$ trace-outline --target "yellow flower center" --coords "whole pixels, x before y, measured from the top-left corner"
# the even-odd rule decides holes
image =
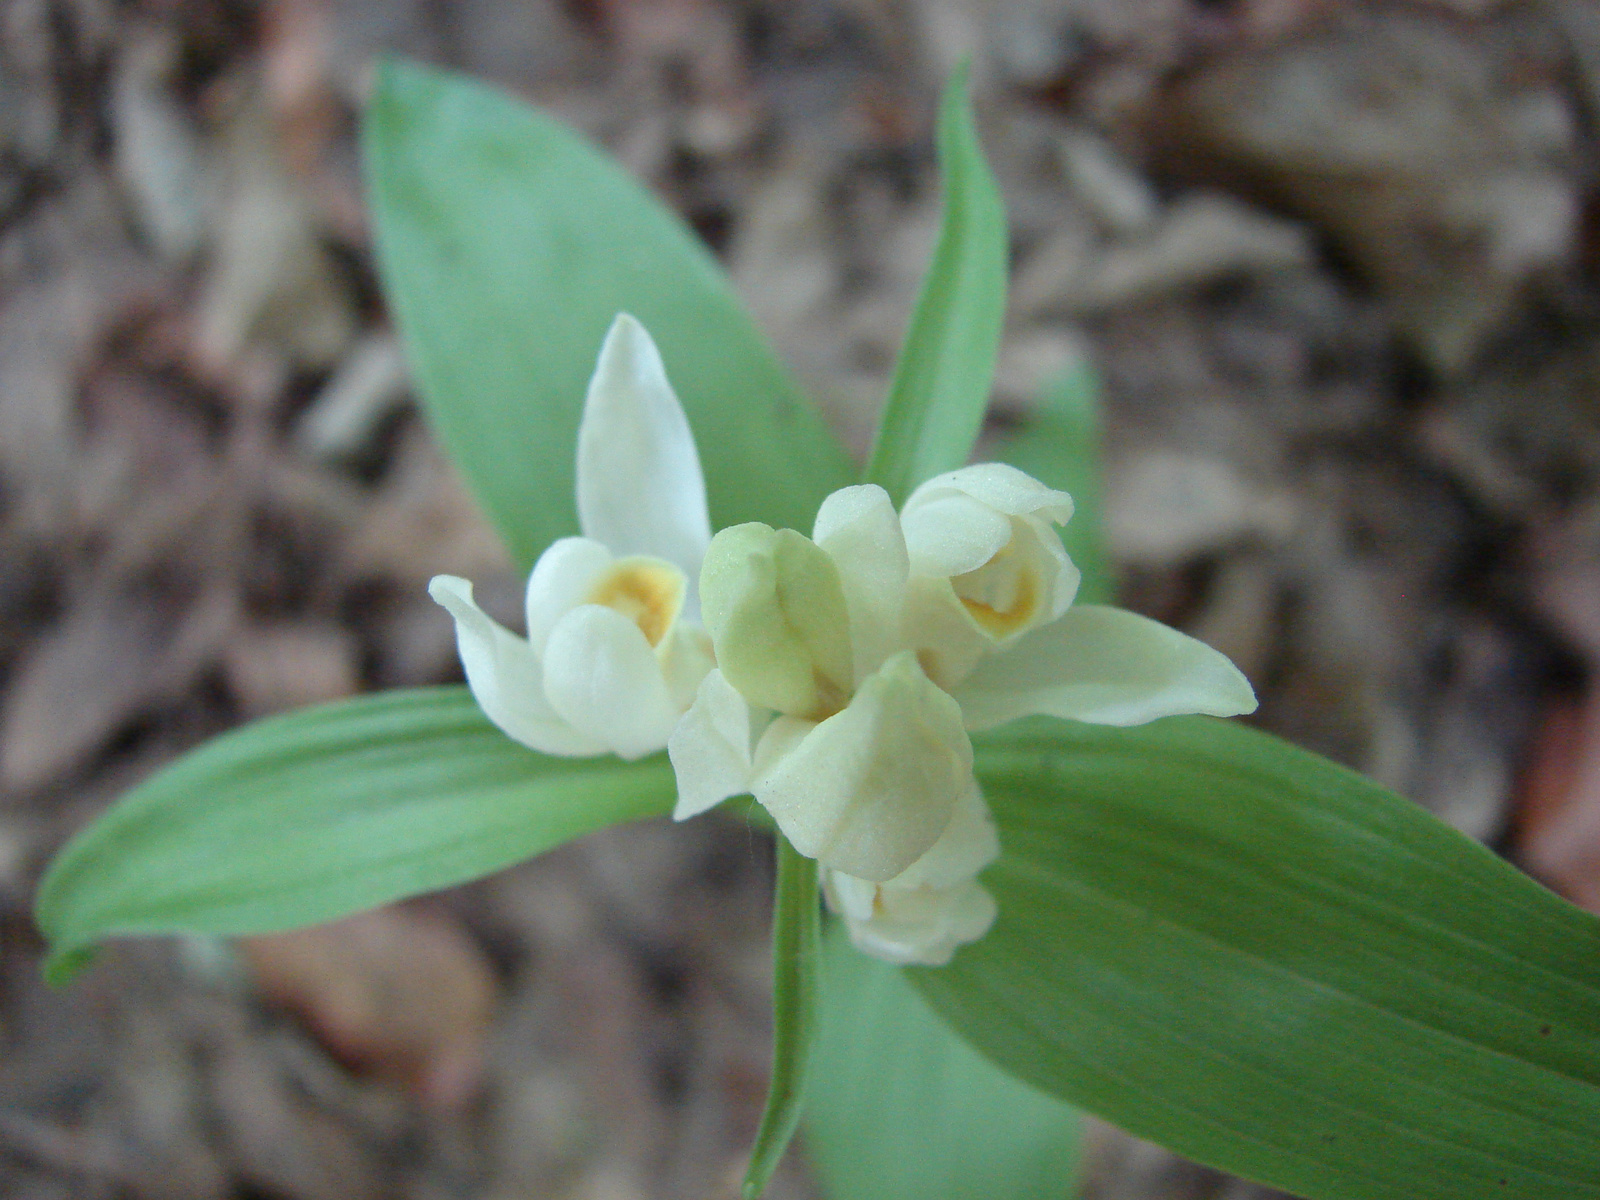
[[[678,568],[662,560],[646,557],[630,557],[617,560],[596,582],[585,602],[612,608],[635,622],[652,647],[657,647],[672,627],[680,611],[684,596],[684,577]]]
[[[1036,619],[1042,599],[1042,590],[1036,577],[1016,551],[1017,540],[1014,536],[990,561],[974,571],[951,578],[952,586],[967,611],[982,629],[993,637],[1002,638],[1028,627]]]

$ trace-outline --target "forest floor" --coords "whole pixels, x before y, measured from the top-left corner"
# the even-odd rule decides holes
[[[970,54],[981,128],[1011,214],[1015,271],[990,432],[1014,426],[1053,381],[1091,368],[1103,387],[1107,529],[1125,604],[1200,635],[1243,667],[1263,697],[1256,723],[1375,776],[1592,909],[1600,902],[1600,7],[1585,0],[1012,0],[141,0],[8,0],[0,9],[0,1194],[18,1199],[349,1200],[731,1198],[764,1094],[768,1048],[768,846],[734,823],[644,824],[597,835],[481,883],[307,932],[243,941],[121,944],[70,988],[45,988],[30,898],[49,856],[129,786],[206,737],[258,715],[374,689],[459,679],[450,622],[423,591],[433,573],[468,575],[493,611],[515,611],[521,582],[422,424],[373,269],[354,135],[375,55],[392,51],[457,68],[541,103],[606,146],[709,241],[790,366],[854,452],[863,453],[940,214],[930,124],[942,78]],[[1085,1149],[1085,1194],[1095,1200],[1258,1199],[1270,1195],[1094,1124]],[[819,1195],[797,1154],[774,1181],[776,1200]]]

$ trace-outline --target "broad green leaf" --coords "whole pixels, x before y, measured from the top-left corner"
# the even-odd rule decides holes
[[[1099,378],[1088,363],[1051,380],[1036,408],[1028,414],[1023,425],[1004,438],[996,448],[995,458],[1017,467],[1052,487],[1068,492],[1075,501],[1074,515],[1060,533],[1072,561],[1083,572],[1077,600],[1081,603],[1112,603],[1115,598],[1115,582],[1105,538],[1102,471],[1102,429]]]
[[[618,311],[630,311],[651,330],[697,437],[715,526],[753,520],[808,529],[822,496],[852,481],[846,458],[756,332],[718,266],[685,226],[611,160],[558,122],[497,91],[447,72],[391,61],[380,66],[363,128],[366,171],[382,278],[430,419],[515,557],[526,567],[553,539],[577,532],[573,488],[576,431],[586,387],[605,331]]]
[[[792,1138],[799,1120],[815,1034],[820,950],[820,920],[817,862],[800,854],[781,833],[777,835],[778,867],[773,924],[774,985],[774,1048],[769,1090],[742,1189],[745,1200],[758,1200]]]
[[[952,78],[941,103],[937,139],[943,182],[944,211],[941,232],[900,353],[865,480],[883,486],[899,506],[915,486],[932,476],[967,463],[987,405],[1004,316],[1009,241],[1003,202],[978,144],[964,65]]]
[[[1315,1200],[1575,1200],[1600,1197],[1600,924],[1407,801],[1342,768],[1243,725],[1181,717],[1126,731],[1038,720],[982,740],[978,771],[1002,832],[1003,858],[984,875],[1001,908],[996,928],[944,968],[910,973],[936,1009],[982,1051],[1025,1080],[1188,1156]]]
[[[381,694],[262,720],[209,742],[135,788],[68,845],[49,870],[37,897],[37,922],[51,942],[53,973],[68,974],[94,942],[109,936],[184,932],[243,935],[313,924],[396,899],[478,878],[600,827],[671,811],[676,789],[664,755],[636,762],[546,757],[516,744],[489,724],[464,688],[432,688]]]
[[[805,1148],[830,1200],[1067,1200],[1075,1194],[1080,1118],[1069,1106],[1017,1080],[977,1053],[934,1014],[900,970],[854,950],[842,925],[835,923],[824,938],[820,1020],[804,1119]]]

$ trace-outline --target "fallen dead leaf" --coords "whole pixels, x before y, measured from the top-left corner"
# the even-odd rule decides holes
[[[179,60],[179,40],[171,30],[145,29],[135,36],[119,58],[111,90],[111,116],[115,130],[115,165],[141,230],[162,256],[178,264],[187,261],[199,247],[204,234],[207,183],[205,157],[198,132],[169,90]]]
[[[306,622],[247,626],[230,637],[223,653],[224,675],[231,692],[247,714],[259,715],[347,697],[359,690],[358,647],[349,632],[331,624]]]
[[[304,1200],[377,1200],[386,1194],[381,1166],[372,1149],[343,1122],[292,1091],[281,1070],[258,1040],[232,1035],[218,1051],[213,1070],[214,1099],[222,1133],[234,1165],[244,1180],[262,1193]]]
[[[314,228],[314,213],[285,167],[279,133],[256,95],[244,99],[229,134],[229,170],[213,236],[214,246],[199,296],[194,351],[199,364],[208,375],[226,374],[256,341],[280,347],[299,364],[312,368],[331,367],[355,334],[355,317],[348,289]]]
[[[0,785],[23,790],[37,787],[67,771],[155,702],[181,692],[216,656],[235,620],[236,600],[231,589],[223,586],[204,593],[176,620],[170,600],[159,598],[102,597],[89,600],[69,612],[60,625],[41,640],[23,660],[0,713]]]
[[[1297,517],[1294,501],[1286,493],[1257,486],[1220,458],[1170,450],[1149,450],[1112,465],[1107,481],[1107,536],[1119,561],[1142,566],[1168,566],[1254,538],[1269,544],[1282,541],[1294,527]]]
[[[442,1108],[460,1107],[476,1093],[481,1079],[485,1038],[500,990],[485,955],[454,921],[431,910],[397,905],[308,929],[242,939],[240,946],[264,997],[301,1017],[333,1054],[354,1068],[405,1084],[427,1103]]]
[[[1571,261],[1576,242],[1578,186],[1568,165],[1578,134],[1559,59],[1511,15],[1501,25],[1472,27],[1445,14],[1380,6],[1348,6],[1298,35],[1263,46],[1246,43],[1212,57],[1150,97],[1149,122],[1162,158],[1195,176],[1253,188],[1317,223],[1391,303],[1405,332],[1438,371],[1458,373],[1513,312],[1540,275]]]
[[[1038,252],[1018,278],[1016,310],[1027,315],[1061,312],[1079,316],[1121,308],[1240,276],[1307,269],[1315,261],[1310,238],[1303,226],[1255,210],[1223,195],[1199,194],[1179,201],[1152,226],[1103,246],[1093,245],[1082,229],[1068,227]]]
[[[1593,693],[1580,704],[1558,701],[1549,707],[1535,739],[1521,788],[1516,835],[1517,856],[1525,867],[1570,899],[1592,911],[1600,912],[1600,693]]]
[[[448,573],[476,579],[505,570],[509,560],[501,543],[473,501],[457,473],[430,439],[415,430],[403,443],[378,499],[349,541],[343,555],[345,571],[356,577],[385,577],[419,587],[435,574]]]
[[[319,458],[343,458],[363,452],[386,417],[396,410],[409,395],[409,376],[398,340],[390,333],[367,334],[353,348],[306,411],[295,431],[295,442],[311,456]]]

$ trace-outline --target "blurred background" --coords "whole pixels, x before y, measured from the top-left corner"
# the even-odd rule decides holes
[[[543,104],[609,148],[706,239],[845,442],[863,453],[939,216],[930,122],[943,76],[971,54],[982,134],[1012,214],[1014,285],[989,434],[1004,435],[1053,386],[1101,402],[1105,427],[1106,525],[1125,604],[1194,632],[1239,662],[1263,696],[1260,725],[1374,775],[1585,905],[1600,907],[1600,91],[1600,6],[1583,0],[726,0],[0,0],[0,1195],[23,1198],[637,1200],[731,1197],[766,1088],[769,847],[736,823],[648,824],[605,833],[477,885],[308,932],[243,942],[124,945],[60,993],[43,987],[29,899],[48,856],[123,790],[196,742],[247,718],[370,689],[457,679],[451,624],[422,589],[440,571],[473,577],[491,608],[514,614],[521,583],[422,426],[374,275],[354,135],[374,56],[391,51],[463,69]],[[1085,1145],[1084,1194],[1104,1200],[1270,1196],[1094,1124]],[[820,1195],[793,1154],[770,1193],[781,1200]]]

